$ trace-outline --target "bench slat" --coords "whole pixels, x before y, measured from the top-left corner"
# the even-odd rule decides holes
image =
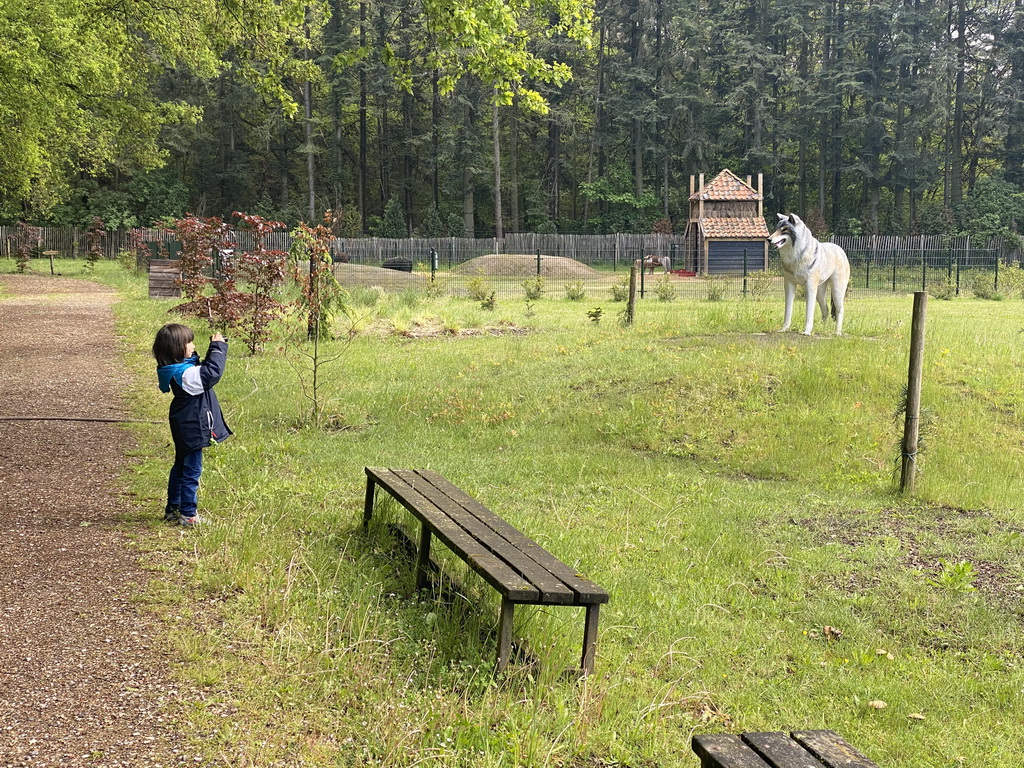
[[[692,748],[701,760],[702,768],[775,768],[766,762],[752,749],[744,743],[740,737],[730,734],[706,734],[692,737]]]
[[[791,737],[805,747],[828,768],[877,768],[876,764],[871,761],[836,733],[830,730],[814,730],[810,731],[793,731]]]
[[[501,594],[516,602],[526,602],[539,599],[540,594],[537,589],[500,559],[481,545],[449,516],[435,505],[421,493],[392,471],[380,468],[366,468],[366,473],[384,488],[412,514],[429,525],[437,537],[456,554],[465,561]]]
[[[506,562],[539,590],[541,603],[560,604],[572,604],[575,600],[575,592],[533,559],[521,551],[510,541],[479,519],[458,502],[452,499],[434,485],[431,478],[411,470],[392,470],[397,475],[420,492],[439,508],[446,512],[495,555]]]
[[[787,734],[782,732],[764,732],[760,733],[742,733],[742,740],[749,745],[771,765],[787,768],[824,768],[823,764]]]
[[[605,603],[610,599],[608,593],[595,583],[580,575],[538,544],[438,473],[430,470],[416,470],[418,474],[440,490],[466,510],[560,580],[576,593],[576,601],[580,604]]]

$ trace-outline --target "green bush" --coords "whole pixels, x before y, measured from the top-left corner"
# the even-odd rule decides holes
[[[666,302],[673,301],[677,296],[676,291],[668,275],[663,275],[657,282],[655,288],[655,294],[659,301]]]
[[[484,277],[480,275],[475,275],[467,279],[466,284],[466,288],[468,295],[472,300],[483,302],[488,298],[489,294],[493,293],[493,288],[489,281]]]
[[[728,278],[721,276],[709,276],[705,278],[707,289],[707,300],[713,302],[720,301],[724,299],[727,286],[728,286]]]
[[[928,286],[928,294],[935,299],[944,300],[952,300],[956,295],[956,286],[950,280],[946,279],[933,283]]]
[[[1020,298],[1024,298],[1024,269],[1018,260],[1006,267],[1001,268],[999,274],[999,286],[1007,295]]]
[[[535,301],[541,298],[544,292],[544,280],[542,276],[539,275],[525,280],[521,284],[525,292],[527,301]]]
[[[990,273],[982,271],[976,271],[971,278],[971,290],[976,298],[988,300],[1001,300],[1004,296],[996,290],[994,283],[994,275]]]
[[[769,271],[757,271],[748,275],[748,290],[751,297],[759,300],[767,297],[773,288],[774,282],[774,277]]]
[[[612,302],[624,302],[628,301],[629,295],[629,276],[620,276],[617,280],[611,287]]]
[[[566,299],[572,301],[582,301],[586,296],[586,290],[582,280],[577,279],[568,283],[565,287],[565,291]]]

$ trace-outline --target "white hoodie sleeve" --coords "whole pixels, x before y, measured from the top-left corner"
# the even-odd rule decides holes
[[[195,396],[203,393],[204,389],[201,379],[200,370],[200,366],[194,365],[183,371],[181,378],[181,384],[182,388],[187,394]]]

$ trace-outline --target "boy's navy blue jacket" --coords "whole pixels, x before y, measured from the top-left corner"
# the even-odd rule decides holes
[[[232,433],[226,424],[213,388],[221,378],[225,367],[227,350],[227,342],[212,341],[205,360],[201,362],[197,354],[181,363],[157,367],[159,387],[164,392],[172,392],[174,396],[169,409],[169,422],[176,453],[189,453],[227,439]],[[198,374],[191,369],[198,367]]]

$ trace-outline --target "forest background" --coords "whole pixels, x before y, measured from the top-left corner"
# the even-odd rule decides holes
[[[0,11],[0,221],[85,226],[99,215],[109,228],[140,226],[188,212],[212,217],[242,210],[293,224],[335,210],[340,236],[501,236],[506,232],[647,232],[685,229],[691,175],[729,168],[741,176],[764,173],[765,213],[795,209],[817,228],[839,233],[1015,235],[1024,220],[1024,0],[595,0],[418,0],[278,0],[184,0],[170,9],[135,0],[113,5],[93,0],[7,0]]]

